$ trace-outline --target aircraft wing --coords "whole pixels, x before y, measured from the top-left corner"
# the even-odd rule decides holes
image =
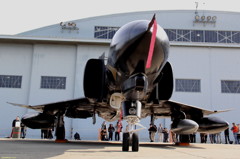
[[[8,103],[12,105],[30,109],[40,112],[55,115],[60,111],[65,111],[66,116],[74,118],[81,118],[92,117],[93,113],[97,112],[99,114],[105,113],[109,112],[114,114],[112,108],[106,103],[96,102],[92,101],[87,98],[79,98],[75,99],[57,102],[45,104],[32,106],[33,105],[28,105],[12,103],[8,102]],[[208,115],[224,112],[231,111],[229,110],[208,110],[194,106],[185,104],[178,102],[168,100],[170,101],[161,101],[157,104],[146,104],[145,108],[143,108],[143,114],[145,114],[144,117],[154,114],[158,116],[166,117],[170,117],[174,110],[180,110],[188,114],[192,114],[201,112],[203,116]]]
[[[7,103],[12,105],[15,106],[26,108],[35,110],[41,112],[43,112],[44,106],[44,105],[33,106],[29,105],[20,104],[8,102]]]
[[[85,118],[92,117],[95,113],[99,113],[97,114],[104,112],[112,113],[113,109],[108,105],[105,103],[100,102],[96,102],[87,98],[79,98],[75,99],[63,101],[51,103],[39,105],[28,105],[12,103],[8,102],[8,103],[12,105],[30,109],[46,114],[50,115],[55,116],[60,112],[66,116],[72,118]]]
[[[85,107],[87,109],[86,107],[91,105],[90,101],[86,98],[78,98],[76,99],[75,99],[63,101],[56,102],[50,103],[39,105],[28,105],[12,103],[8,102],[8,103],[12,105],[21,107],[35,110],[41,112],[43,112],[55,110],[55,111],[60,110],[68,109],[69,108],[79,106]]]
[[[193,116],[197,114],[202,114],[202,116],[205,116],[218,113],[230,111],[231,110],[209,110],[194,106],[185,104],[179,102],[173,101],[168,101],[162,100],[164,101],[159,101],[159,103],[150,105],[146,105],[145,109],[148,109],[152,111],[151,113],[152,113],[159,117],[171,117],[172,113],[174,113],[175,110],[179,110],[186,113],[187,116]],[[148,114],[149,116],[149,113]]]
[[[71,118],[83,118],[83,119],[91,117],[93,118],[93,124],[96,123],[96,119],[95,114],[107,121],[111,122],[120,119],[121,113],[119,109],[115,109],[111,107],[108,103],[104,102],[97,102],[87,98],[80,98],[76,99],[58,102],[52,103],[33,106],[20,104],[8,103],[17,106],[35,110],[41,113],[33,113],[31,112],[25,115],[22,119],[27,127],[34,128],[46,128],[51,127],[57,117],[61,116],[65,116]],[[148,116],[153,116],[157,118],[169,118],[169,117],[173,118],[180,117],[180,119],[184,119],[182,115],[184,115],[186,119],[202,119],[204,116],[217,113],[229,111],[229,110],[218,111],[214,111],[208,110],[193,106],[180,103],[174,101],[170,101],[164,100],[166,101],[160,101],[154,104],[152,103],[148,103],[143,105],[141,113],[141,118],[144,118]],[[212,120],[210,118],[205,120]]]
[[[194,106],[181,103],[173,101],[166,101],[165,104],[176,105],[180,106],[183,111],[198,110],[202,111],[203,115],[209,115],[219,113],[230,111],[231,110],[209,110]]]

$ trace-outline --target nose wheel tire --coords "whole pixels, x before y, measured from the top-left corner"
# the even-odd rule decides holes
[[[122,151],[129,151],[129,147],[131,142],[132,150],[133,152],[137,152],[139,149],[139,140],[138,135],[137,133],[133,133],[131,136],[130,133],[126,132],[128,133],[123,133],[123,138],[122,147]]]
[[[130,139],[128,138],[130,138],[130,134],[128,133],[123,133],[123,138],[122,147],[122,151],[129,151],[129,143]]]
[[[138,134],[137,133],[133,133],[132,138],[132,150],[133,152],[137,152],[139,149],[139,141]]]

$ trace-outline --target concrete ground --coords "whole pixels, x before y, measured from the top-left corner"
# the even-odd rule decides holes
[[[8,139],[2,138],[0,141],[0,159],[42,159],[44,158],[55,159],[118,159],[181,159],[240,159],[240,145],[213,144],[192,144],[189,146],[177,146],[169,144],[157,143],[146,143],[141,142],[140,147],[138,152],[121,152],[121,142],[113,142],[91,141],[70,141],[67,143],[56,143],[52,140],[15,139]]]

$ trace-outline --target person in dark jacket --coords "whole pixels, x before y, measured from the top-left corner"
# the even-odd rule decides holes
[[[105,127],[102,131],[101,129],[101,140],[103,141],[107,141],[108,140],[107,135],[107,129]]]
[[[164,137],[163,142],[168,142],[169,135],[168,130],[169,129],[165,128],[164,127],[163,131],[164,136],[163,134]]]
[[[74,139],[77,140],[82,140],[80,138],[80,134],[76,132],[74,135]]]
[[[114,130],[115,132],[115,127],[114,129],[113,124],[110,124],[108,128],[109,136],[109,140],[112,141],[113,135]]]
[[[157,131],[157,129],[156,125],[152,124],[150,124],[149,130],[148,128],[149,134],[150,142],[154,142],[155,138],[155,135]]]
[[[26,136],[26,127],[21,121],[21,137],[23,140]]]

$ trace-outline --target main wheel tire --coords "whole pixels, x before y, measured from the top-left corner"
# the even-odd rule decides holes
[[[136,152],[139,151],[139,141],[138,134],[137,133],[133,133],[132,138],[132,151]]]
[[[123,138],[122,147],[122,151],[129,151],[129,139],[130,137],[129,133],[123,133]]]

